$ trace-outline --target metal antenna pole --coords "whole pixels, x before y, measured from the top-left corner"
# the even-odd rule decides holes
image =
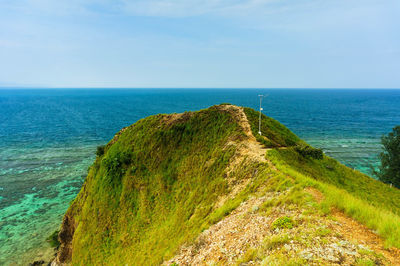
[[[258,95],[260,98],[260,104],[259,119],[259,129],[258,134],[261,135],[262,135],[261,130],[261,115],[263,110],[262,105],[262,100],[263,98],[269,96],[267,95]]]
[[[259,119],[259,132],[258,130],[259,135],[262,135],[261,130],[261,113],[263,109],[262,108],[262,98],[265,96],[261,95],[257,95],[260,97],[260,104]]]

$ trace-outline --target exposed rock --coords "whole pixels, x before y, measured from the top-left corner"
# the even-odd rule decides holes
[[[60,244],[59,250],[56,257],[54,261],[54,265],[62,265],[69,262],[71,260],[72,252],[72,242],[73,236],[75,229],[74,220],[68,213],[64,216],[62,224],[61,229],[58,236]]]
[[[44,265],[45,263],[45,261],[44,260],[41,260],[37,261],[32,262],[34,263],[29,263],[29,266],[35,266]]]

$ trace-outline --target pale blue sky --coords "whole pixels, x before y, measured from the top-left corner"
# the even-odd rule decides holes
[[[210,0],[98,0],[0,0],[0,86],[91,87],[220,87],[230,88],[247,87],[378,88],[400,88],[400,0],[246,0],[242,1]]]

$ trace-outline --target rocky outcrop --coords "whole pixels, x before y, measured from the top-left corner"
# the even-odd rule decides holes
[[[70,262],[71,261],[72,251],[72,241],[75,229],[74,220],[72,216],[68,213],[64,216],[64,218],[62,224],[61,229],[58,236],[60,244],[59,250],[55,259],[52,265],[64,265]]]

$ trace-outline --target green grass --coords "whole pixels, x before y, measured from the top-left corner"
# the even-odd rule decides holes
[[[58,230],[54,231],[49,237],[48,236],[46,240],[50,245],[51,247],[58,248],[60,244],[59,239],[58,241],[58,237],[59,231]]]
[[[291,148],[283,150],[272,150],[268,152],[268,157],[278,164],[285,165],[285,167],[319,181],[329,184],[331,184],[348,192],[352,195],[363,200],[376,207],[385,209],[396,214],[400,214],[400,190],[389,186],[366,175],[345,166],[330,157],[326,156],[321,160],[317,160],[310,158],[305,158],[300,155]]]
[[[284,244],[289,243],[290,239],[290,237],[289,236],[285,234],[286,235],[274,235],[269,238],[264,239],[263,247],[268,250],[273,250],[284,245]],[[287,226],[286,228],[288,228]]]
[[[293,221],[290,217],[284,216],[279,218],[274,221],[271,228],[274,230],[274,229],[278,228],[282,229],[286,228],[289,229],[293,228],[294,224],[293,225]]]
[[[229,179],[237,182],[251,177],[251,181],[236,197],[228,199],[219,209],[215,207],[216,202],[230,192],[227,171],[230,161],[236,152],[236,146],[226,144],[243,140],[246,136],[231,114],[215,106],[208,109],[192,113],[185,113],[173,121],[164,115],[155,115],[141,120],[120,132],[104,147],[99,148],[96,159],[90,169],[82,189],[67,211],[67,215],[73,218],[75,232],[72,244],[72,265],[122,264],[154,265],[172,257],[183,243],[190,243],[204,230],[230,213],[251,195],[269,192],[280,192],[280,196],[262,205],[259,210],[267,214],[273,206],[284,205],[288,208],[307,205],[309,211],[316,207],[325,215],[329,214],[330,208],[335,207],[376,231],[387,240],[388,245],[400,246],[400,192],[367,176],[346,167],[325,155],[321,160],[301,156],[294,147],[307,144],[273,118],[262,116],[262,136],[258,135],[258,112],[244,107],[254,136],[267,147],[286,147],[267,151],[267,157],[278,170],[274,170],[266,163],[245,162],[233,169]],[[311,196],[303,190],[310,186],[320,190],[325,197],[322,203],[311,203]],[[299,223],[288,217],[281,217],[273,224],[280,228],[290,228]],[[296,264],[298,260],[290,261],[278,254],[264,260],[273,263],[284,262]],[[250,251],[242,260],[252,260],[256,254]],[[321,230],[320,235],[330,234]]]
[[[245,107],[244,111],[247,117],[253,134],[260,143],[264,144],[267,148],[276,147],[283,147],[296,146],[294,145],[305,143],[287,128],[276,120],[272,118],[268,117],[264,115],[261,116],[261,128],[262,136],[258,135],[259,121],[259,113],[254,110],[250,108]]]
[[[321,237],[325,237],[331,234],[331,230],[327,228],[318,228],[316,232],[315,231],[315,235]]]
[[[236,146],[225,146],[230,141],[237,141],[244,138],[244,133],[231,115],[215,107],[191,114],[187,113],[174,123],[167,122],[164,115],[156,115],[139,121],[126,129],[105,147],[103,152],[99,152],[95,162],[91,168],[83,188],[68,210],[75,220],[76,228],[72,244],[73,248],[72,264],[111,264],[117,261],[121,264],[128,263],[152,265],[160,263],[165,259],[171,257],[182,243],[191,242],[202,231],[228,214],[240,204],[254,189],[256,182],[246,188],[244,193],[239,194],[235,199],[228,200],[222,207],[215,209],[214,205],[219,197],[229,193],[226,171],[230,159],[235,152]],[[234,172],[236,180],[253,175],[256,165],[243,165]]]
[[[254,260],[257,259],[257,251],[256,249],[248,248],[244,254],[237,260],[236,265],[238,265],[238,266],[243,264]]]
[[[348,168],[342,165],[333,159],[325,156],[323,160],[318,160],[300,157],[295,151],[289,149],[284,150],[272,150],[268,151],[267,156],[281,172],[290,176],[296,180],[295,182],[304,188],[309,187],[315,187],[323,193],[325,198],[319,206],[323,211],[329,212],[330,208],[335,207],[375,231],[386,240],[387,246],[394,246],[400,248],[400,221],[399,210],[400,192],[397,188],[392,188],[363,174]],[[326,165],[330,166],[328,169]]]
[[[359,266],[372,266],[376,265],[375,262],[369,259],[357,259],[356,264],[354,265]]]

